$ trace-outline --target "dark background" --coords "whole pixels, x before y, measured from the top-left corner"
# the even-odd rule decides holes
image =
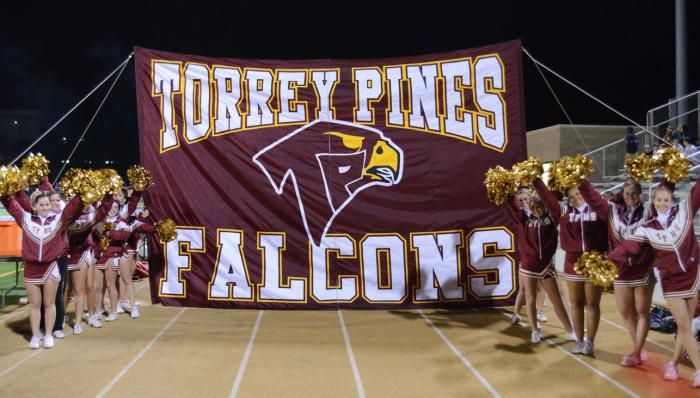
[[[281,5],[259,2],[143,2],[96,2],[79,5],[46,5],[24,2],[5,2],[0,20],[0,163],[8,163],[125,59],[134,46],[200,55],[239,58],[301,59],[310,58],[378,58],[413,55],[462,49],[520,38],[533,56],[642,124],[647,110],[663,103],[675,95],[675,22],[673,0],[575,2],[551,1],[425,2],[419,8],[406,2],[394,4],[347,2],[309,4],[294,1]],[[133,61],[125,71],[74,156],[70,166],[105,167],[105,160],[121,171],[139,160]],[[108,83],[33,149],[45,153],[53,163],[52,171],[56,173],[79,137],[107,89]],[[568,122],[531,61],[523,56],[527,130]],[[549,74],[547,76],[575,124],[624,124],[628,122]],[[700,2],[689,0],[687,4],[688,91],[700,89],[698,60]]]

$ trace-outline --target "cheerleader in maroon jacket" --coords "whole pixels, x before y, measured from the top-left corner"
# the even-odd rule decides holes
[[[654,255],[648,246],[644,246],[642,252],[630,259],[631,267],[627,267],[619,273],[614,282],[615,299],[619,310],[634,344],[633,352],[623,357],[619,363],[623,366],[639,366],[647,356],[643,349],[650,325],[650,310],[655,283],[655,278],[652,270]],[[623,186],[622,197],[616,196],[610,201],[605,200],[593,187],[588,181],[584,181],[579,188],[582,195],[595,211],[600,214],[607,214],[606,222],[608,227],[608,244],[611,251],[620,246],[625,239],[631,238],[635,230],[650,218],[650,209],[645,207],[640,201],[641,189],[640,183],[629,179]],[[674,185],[664,181],[661,183],[672,190]]]
[[[56,293],[60,279],[60,275],[56,261],[65,251],[63,236],[66,229],[80,214],[82,207],[80,196],[76,195],[60,213],[52,213],[50,198],[50,193],[43,192],[32,196],[33,214],[24,210],[13,195],[3,195],[0,199],[6,209],[12,216],[23,231],[22,244],[22,255],[25,262],[24,279],[30,306],[30,321],[32,337],[28,346],[32,349],[38,349],[41,341],[40,330],[40,307],[43,301],[45,309],[45,327],[47,331],[52,330],[55,322],[56,310],[55,305]],[[47,333],[43,341],[44,348],[52,348],[54,344],[52,333]]]
[[[592,283],[589,279],[578,274],[574,270],[574,264],[583,253],[593,250],[607,252],[607,226],[604,221],[605,215],[596,213],[585,201],[576,187],[568,188],[565,192],[568,202],[560,202],[555,194],[549,190],[539,178],[534,185],[550,215],[558,215],[559,219],[561,248],[565,251],[564,276],[567,282],[572,319],[577,341],[571,352],[575,354],[594,355],[594,341],[600,321],[600,304],[602,289]],[[584,338],[584,317],[586,329],[586,338]]]
[[[139,318],[138,308],[136,308],[135,295],[135,290],[132,278],[136,265],[137,248],[140,234],[134,233],[127,239],[123,254],[119,261],[119,272],[120,276],[119,283],[119,303],[118,312],[123,313],[125,309],[129,310],[133,318]],[[148,210],[143,211],[146,214],[138,214],[137,205],[142,195],[142,192],[133,190],[128,200],[124,205],[120,206],[120,217],[132,223],[135,219],[142,221],[148,217]]]
[[[82,334],[82,317],[85,300],[85,290],[88,279],[88,272],[94,261],[92,230],[95,224],[101,222],[106,216],[113,203],[111,195],[106,195],[101,204],[97,209],[91,205],[85,206],[79,218],[68,227],[69,254],[68,270],[71,276],[74,291],[75,305],[75,311],[73,331],[74,335]],[[102,327],[95,315],[94,299],[88,299],[88,325],[95,327]],[[94,288],[90,288],[87,296],[95,296]],[[92,277],[89,282],[94,282]]]
[[[554,307],[555,312],[566,330],[568,340],[576,340],[569,317],[562,301],[556,280],[556,273],[553,262],[553,258],[557,248],[557,226],[559,222],[559,214],[548,215],[542,202],[537,198],[532,199],[530,203],[530,212],[520,208],[513,198],[508,204],[507,208],[510,215],[517,225],[517,240],[520,263],[519,268],[520,279],[524,286],[528,317],[532,331],[531,341],[538,344],[541,340],[541,332],[537,324],[537,314],[536,301],[538,282],[541,281],[543,287]]]
[[[627,269],[635,266],[629,259],[640,254],[646,246],[651,246],[654,254],[654,263],[660,272],[661,284],[667,304],[677,324],[677,336],[674,353],[671,361],[665,367],[664,380],[678,380],[677,364],[685,347],[695,368],[693,387],[700,388],[700,356],[695,338],[692,333],[691,322],[696,304],[699,285],[698,261],[700,256],[700,249],[694,233],[693,220],[700,205],[700,184],[696,182],[691,191],[688,199],[674,205],[672,190],[665,186],[660,186],[654,193],[652,218],[636,229],[633,235],[607,256],[620,267],[619,272],[624,273]]]

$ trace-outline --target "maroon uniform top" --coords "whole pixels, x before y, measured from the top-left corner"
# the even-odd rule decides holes
[[[688,199],[676,204],[669,210],[667,219],[656,215],[635,230],[634,234],[609,254],[608,258],[622,268],[629,266],[627,260],[628,256],[638,254],[646,243],[652,246],[655,256],[655,266],[662,272],[662,282],[665,274],[670,275],[687,271],[692,269],[697,270],[698,259],[700,254],[700,249],[694,235],[693,219],[700,205],[700,186],[697,181],[692,188]]]
[[[650,218],[650,211],[641,203],[632,208],[625,203],[619,196],[610,201],[605,200],[593,187],[589,181],[585,180],[579,187],[581,195],[596,213],[601,214],[605,214],[608,216],[604,220],[607,226],[608,246],[609,250],[611,251],[618,247],[625,239],[629,239],[637,228],[644,224]],[[648,267],[653,263],[654,255],[652,251],[647,247],[628,261],[632,264],[641,267]],[[672,189],[674,188],[668,184],[664,184]]]
[[[533,184],[542,201],[550,214],[556,214],[560,215],[559,222],[561,246],[565,252],[576,253],[580,253],[595,250],[602,252],[607,251],[607,226],[605,222],[605,214],[600,214],[592,209],[587,203],[578,208],[575,208],[558,200],[557,196],[549,190],[541,180],[537,179]]]
[[[102,221],[106,216],[109,210],[112,206],[113,200],[111,195],[107,194],[103,199],[101,204],[96,210],[91,206],[85,207],[89,211],[85,211],[68,227],[68,233],[70,252],[71,257],[78,259],[84,251],[92,247],[94,244],[92,237],[92,230],[94,225]]]
[[[507,204],[508,215],[515,221],[517,228],[517,241],[520,263],[525,267],[545,267],[549,265],[556,251],[558,243],[557,230],[557,226],[559,222],[558,213],[552,216],[546,214],[539,218],[528,212],[517,207],[513,197]]]
[[[20,205],[26,212],[30,213],[34,212],[33,211],[32,205],[24,190],[20,190],[16,196],[16,199]],[[48,179],[48,176],[44,176],[37,188],[40,191],[44,192],[55,193],[55,191],[52,186]],[[69,251],[69,243],[66,231],[64,231],[61,238],[63,243],[63,252],[61,256],[68,255]],[[60,212],[51,211],[57,214],[60,214]]]
[[[24,210],[14,196],[4,195],[0,199],[8,212],[12,215],[16,222],[23,229],[22,242],[22,256],[27,264],[48,264],[66,254],[64,237],[67,227],[81,214],[82,204],[79,194],[75,196],[66,206],[61,213],[51,213],[45,219]]]
[[[138,233],[155,233],[155,226],[136,220],[129,224],[126,220],[121,219],[118,215],[114,217],[107,217],[104,221],[114,223],[114,229],[109,232],[109,245],[105,251],[99,250],[98,252],[98,256],[103,258],[110,257],[119,257],[122,253],[127,242],[132,235]]]

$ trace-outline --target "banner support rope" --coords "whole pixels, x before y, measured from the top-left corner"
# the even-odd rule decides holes
[[[88,130],[91,126],[97,115],[106,101],[110,94],[123,72],[126,68],[133,52],[129,56],[119,71],[117,75],[113,80],[108,90],[95,111],[69,155],[61,168],[56,176],[54,180],[54,185],[58,182],[61,175],[69,163],[70,160],[79,146]]]
[[[130,61],[134,54],[132,51],[125,60],[121,63],[110,73],[96,86],[86,95],[74,106],[57,121],[51,126],[47,130],[12,161],[9,165],[13,165],[33,147],[39,142],[69,115],[89,97],[111,77],[116,72]]]
[[[525,47],[521,47],[522,51],[532,60],[532,62],[548,71],[570,85],[613,112],[639,128],[643,131],[648,133],[666,143],[670,145],[667,141],[647,129],[629,117],[623,114],[577,85],[542,63],[533,57]],[[597,151],[597,149],[595,150],[584,154],[585,157]]]

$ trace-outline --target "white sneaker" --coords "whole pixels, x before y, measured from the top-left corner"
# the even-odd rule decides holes
[[[542,322],[547,322],[548,320],[548,319],[543,312],[538,312],[537,315],[537,321]]]
[[[577,341],[571,351],[572,354],[582,354],[584,349],[584,341],[580,340],[582,341]]]
[[[537,330],[532,331],[531,336],[531,342],[537,344],[539,344],[541,341],[541,332],[539,329],[535,329]]]
[[[519,314],[513,313],[511,321],[512,326],[513,325],[519,325],[521,318]]]
[[[138,308],[134,307],[131,311],[130,315],[132,319],[140,318],[138,317],[140,316]]]
[[[98,318],[98,316],[96,315],[94,315],[88,318],[88,325],[94,328],[101,328],[102,326],[102,324]]]
[[[47,335],[46,337],[45,335],[43,342],[43,346],[45,349],[49,349],[54,347],[54,340],[53,336],[49,335]]]
[[[57,330],[52,333],[55,338],[61,339],[65,338],[65,335],[63,331],[61,330]]]
[[[32,349],[38,349],[40,346],[40,344],[42,337],[38,335],[34,336],[33,335],[29,343],[29,348]]]
[[[566,341],[577,341],[577,338],[575,332],[571,332],[566,334]]]
[[[105,318],[105,321],[112,322],[110,321],[114,321],[118,318],[118,314],[115,312],[111,313]]]
[[[587,340],[585,340],[584,343],[584,347],[582,353],[584,355],[593,355],[594,353],[594,345],[593,341]]]
[[[121,303],[118,303],[116,306],[116,310],[117,314],[123,314],[125,312],[123,307]]]
[[[79,335],[83,333],[82,325],[80,324],[75,324],[73,327],[73,334],[75,335]]]
[[[122,309],[126,311],[130,311],[131,310],[131,306],[129,302],[127,301],[123,302],[120,302],[119,304]]]

